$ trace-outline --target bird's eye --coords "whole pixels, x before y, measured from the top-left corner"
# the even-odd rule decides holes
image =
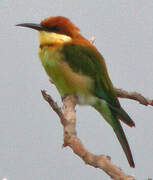
[[[58,32],[62,31],[61,30],[59,26],[54,26],[53,28],[52,26],[52,31]]]

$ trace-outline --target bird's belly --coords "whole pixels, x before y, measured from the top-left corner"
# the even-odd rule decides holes
[[[81,104],[90,104],[93,100],[91,93],[92,95],[93,84],[94,84],[92,79],[91,78],[79,73],[74,72],[68,64],[60,58],[54,58],[59,56],[56,54],[54,54],[54,56],[45,55],[45,52],[42,56],[42,53],[40,57],[41,58],[42,64],[46,72],[55,85],[59,92],[62,97],[65,95],[70,94],[78,96],[78,103]]]

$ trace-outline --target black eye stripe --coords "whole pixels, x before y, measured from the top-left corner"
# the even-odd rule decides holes
[[[49,26],[42,26],[45,31],[52,32],[60,32],[61,30],[59,26],[47,27]]]
[[[57,33],[69,36],[71,37],[71,33],[70,35],[69,32],[65,32],[62,28],[63,27],[57,26],[51,26],[53,27],[45,26],[41,25],[41,29],[44,31]]]

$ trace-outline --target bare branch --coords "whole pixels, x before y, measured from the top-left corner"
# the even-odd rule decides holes
[[[64,130],[64,147],[67,146],[71,147],[74,153],[78,155],[85,163],[86,164],[93,166],[93,167],[101,169],[106,172],[109,176],[115,180],[135,180],[135,178],[126,174],[122,172],[122,170],[113,164],[111,162],[110,157],[103,155],[96,155],[88,151],[81,142],[79,138],[77,137],[76,128],[76,124],[75,107],[77,103],[77,98],[73,96],[66,96],[63,100],[63,108],[64,114],[61,109],[57,104],[51,97],[51,96],[46,93],[43,89],[42,94],[44,98],[49,104],[52,108],[58,115],[63,126]]]
[[[139,103],[146,106],[149,105],[153,106],[153,100],[152,100],[148,98],[146,98],[139,93],[135,92],[128,92],[124,90],[116,88],[115,89],[115,90],[117,94],[118,97],[122,98],[126,98],[138,101]]]
[[[51,96],[47,94],[45,90],[41,90],[42,95],[45,101],[46,100],[52,108],[57,114],[59,117],[61,121],[62,125],[66,124],[66,120],[64,115],[61,109],[57,104],[51,97]]]

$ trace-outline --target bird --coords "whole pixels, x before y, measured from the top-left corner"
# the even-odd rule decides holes
[[[66,95],[72,95],[76,96],[79,105],[90,105],[101,114],[101,115],[112,128],[114,131],[119,141],[128,161],[129,165],[134,168],[135,165],[130,147],[123,129],[121,125],[121,121],[130,127],[136,126],[134,122],[121,106],[116,93],[113,85],[108,73],[104,58],[91,41],[87,40],[82,34],[81,36],[80,29],[71,22],[67,17],[59,16],[52,16],[46,18],[39,23],[27,23],[17,24],[17,26],[31,28],[38,31],[39,41],[40,41],[39,50],[39,55],[41,63],[50,79],[52,80],[62,98]]]

